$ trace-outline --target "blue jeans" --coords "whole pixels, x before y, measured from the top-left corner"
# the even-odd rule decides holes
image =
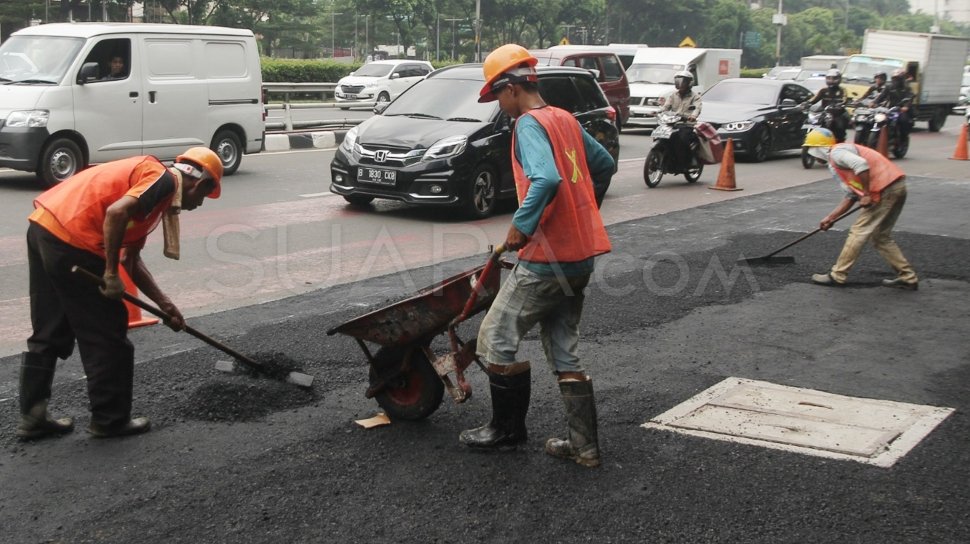
[[[499,365],[513,364],[522,338],[538,323],[540,327],[540,337],[547,360],[556,372],[585,372],[577,355],[579,336],[578,328],[584,303],[584,290],[589,281],[590,274],[574,276],[549,276],[539,275],[517,264],[506,279],[484,319],[479,331],[477,346],[478,355],[488,363]]]

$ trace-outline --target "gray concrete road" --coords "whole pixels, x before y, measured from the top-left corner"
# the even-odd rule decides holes
[[[762,255],[812,229],[840,198],[831,180],[776,190],[610,225],[615,252],[601,261],[587,300],[581,351],[596,386],[604,466],[593,471],[553,459],[541,452],[545,438],[564,432],[562,405],[534,334],[524,341],[522,354],[535,362],[528,445],[511,453],[472,453],[457,443],[458,432],[488,419],[487,381],[478,369],[469,371],[476,395],[465,405],[445,404],[427,420],[364,430],[352,422],[377,412],[377,404],[362,397],[368,376],[363,356],[349,337],[325,337],[324,330],[482,260],[478,255],[195,318],[191,323],[248,353],[285,353],[318,379],[312,395],[269,380],[219,375],[211,368],[221,353],[156,327],[131,334],[138,350],[135,410],[152,417],[157,428],[145,436],[113,441],[93,441],[81,430],[62,438],[24,445],[11,440],[16,410],[11,401],[0,405],[0,522],[6,542],[597,542],[756,543],[849,542],[962,543],[970,541],[969,407],[970,343],[965,333],[970,311],[970,232],[966,213],[970,183],[964,176],[910,176],[910,196],[895,237],[922,277],[919,292],[901,292],[878,286],[890,271],[870,249],[850,276],[854,285],[841,289],[812,286],[807,277],[828,268],[839,250],[848,224],[792,247],[795,264],[767,267],[737,266],[736,259]],[[640,428],[641,424],[730,375],[854,396],[954,408],[955,412],[890,469]],[[57,382],[52,408],[87,425],[85,386],[77,379]],[[461,328],[474,335],[477,318]]]

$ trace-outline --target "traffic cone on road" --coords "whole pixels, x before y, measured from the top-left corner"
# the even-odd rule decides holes
[[[733,145],[733,140],[728,138],[725,146],[721,166],[716,185],[710,187],[713,189],[727,191],[736,191],[741,189],[736,186],[735,165]]]
[[[968,123],[964,123],[962,126],[961,131],[954,154],[951,158],[953,160],[968,160]]]
[[[885,157],[889,158],[888,133],[888,126],[880,130],[877,146],[876,150]]]
[[[128,329],[151,325],[159,323],[159,319],[153,318],[143,318],[141,310],[139,307],[125,300],[125,305],[127,309],[129,318],[128,321]],[[125,286],[126,292],[134,297],[138,297],[138,290],[123,266],[119,266],[119,274]]]

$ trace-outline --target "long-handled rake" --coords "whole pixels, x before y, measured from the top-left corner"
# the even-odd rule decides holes
[[[797,244],[821,231],[821,227],[816,229],[804,235],[790,243],[764,256],[745,259],[739,259],[737,263],[756,264],[788,264],[796,262],[794,256],[775,256],[779,253]],[[835,223],[859,210],[862,206],[856,206],[835,219],[832,223]]]

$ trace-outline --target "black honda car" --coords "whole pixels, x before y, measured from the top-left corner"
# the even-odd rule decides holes
[[[516,197],[511,164],[511,119],[499,109],[497,102],[477,103],[479,91],[484,82],[481,64],[464,64],[439,69],[407,90],[380,113],[347,132],[331,163],[331,192],[342,195],[352,205],[367,205],[376,198],[393,199],[415,204],[460,207],[469,218],[482,218],[491,215],[500,199]],[[618,156],[619,146],[614,110],[608,103],[593,74],[587,70],[565,67],[538,67],[539,89],[546,102],[572,112],[584,128],[606,147],[615,160]],[[594,180],[597,199],[601,202],[610,182]]]

